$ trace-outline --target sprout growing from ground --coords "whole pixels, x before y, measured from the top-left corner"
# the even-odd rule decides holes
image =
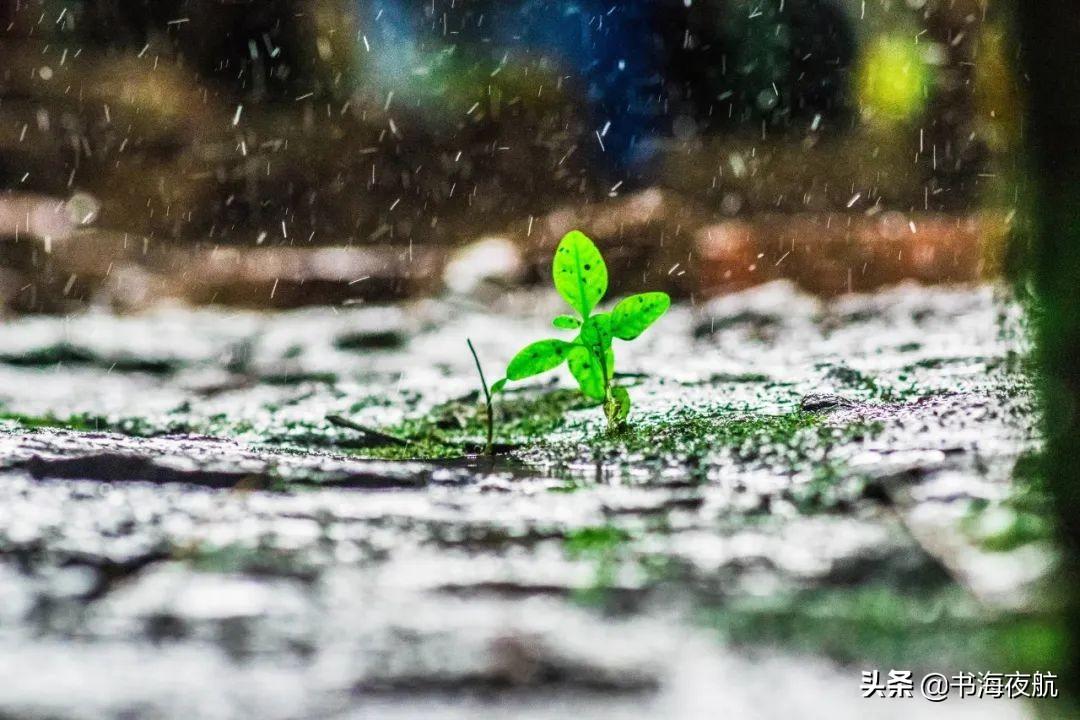
[[[553,262],[553,281],[558,292],[577,314],[557,316],[552,322],[556,329],[580,331],[574,340],[545,339],[528,345],[512,359],[503,378],[492,384],[492,393],[499,393],[509,381],[516,381],[554,369],[566,363],[584,395],[602,402],[609,429],[619,429],[625,426],[631,403],[626,388],[614,384],[615,358],[612,346],[613,337],[628,341],[635,339],[668,310],[671,300],[665,292],[650,292],[631,296],[617,303],[611,312],[592,313],[607,292],[608,272],[600,251],[588,237],[579,231],[572,231],[563,237],[556,250]]]
[[[486,440],[484,452],[488,455],[494,455],[494,450],[493,440],[494,432],[494,422],[492,393],[489,389],[481,366],[479,358],[473,345],[471,339],[467,339],[467,344],[474,360],[480,379],[485,400],[486,412]]]

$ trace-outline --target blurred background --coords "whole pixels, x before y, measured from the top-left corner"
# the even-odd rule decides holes
[[[0,235],[0,301],[9,312],[69,312],[93,303],[127,311],[170,300],[267,308],[386,300],[468,286],[479,273],[513,283],[538,281],[559,236],[577,226],[593,234],[615,267],[633,268],[633,278],[696,299],[784,276],[823,296],[865,290],[910,277],[930,282],[975,279],[1001,270],[1003,241],[1014,213],[1013,148],[1019,125],[1011,52],[988,0],[667,0],[625,3],[531,0],[0,0]]]

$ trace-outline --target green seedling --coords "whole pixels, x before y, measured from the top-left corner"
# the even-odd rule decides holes
[[[556,316],[551,324],[558,329],[579,331],[572,341],[548,339],[532,343],[519,352],[509,363],[505,377],[495,382],[491,389],[493,394],[500,392],[508,381],[517,381],[554,369],[566,363],[584,395],[602,402],[609,429],[619,429],[625,426],[631,403],[627,389],[614,383],[615,358],[612,346],[613,338],[629,341],[634,340],[667,311],[670,305],[670,298],[665,292],[650,292],[630,296],[617,303],[611,312],[593,312],[607,292],[608,272],[601,253],[592,241],[580,231],[572,231],[563,237],[555,252],[552,269],[555,288],[577,314]]]
[[[489,389],[476,351],[470,339],[467,339],[467,344],[474,360],[480,379],[483,392],[485,398],[486,414],[486,435],[485,454],[490,456],[494,454],[494,446],[493,442],[494,428],[494,422],[492,393]]]

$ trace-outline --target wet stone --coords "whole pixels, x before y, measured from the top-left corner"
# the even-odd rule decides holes
[[[838,395],[822,393],[815,393],[804,396],[800,402],[800,407],[803,411],[815,413],[829,411],[844,408],[850,408],[856,405],[854,401]]]
[[[314,454],[255,452],[233,441],[199,436],[128,437],[107,433],[83,433],[53,429],[43,429],[27,434],[10,433],[0,436],[4,467],[24,471],[39,479],[89,479],[113,482],[136,481],[159,483],[183,483],[215,488],[270,489],[283,484],[316,484],[379,489],[423,486],[431,476],[433,468],[417,463],[396,463],[358,460]]]
[[[510,293],[488,308],[457,298],[405,307],[308,310],[268,315],[170,309],[134,318],[92,317],[93,334],[76,322],[38,318],[8,322],[0,333],[23,356],[45,351],[66,337],[98,358],[169,359],[171,372],[118,372],[103,361],[63,364],[0,363],[0,716],[63,718],[529,717],[797,717],[811,696],[835,717],[866,717],[854,665],[902,661],[919,670],[971,669],[989,630],[1036,611],[1027,589],[1051,568],[1052,547],[1036,540],[988,549],[982,540],[1015,516],[1013,466],[1038,444],[1030,385],[1016,359],[1026,349],[1017,307],[993,287],[901,288],[822,303],[778,282],[691,308],[680,306],[633,345],[615,345],[621,377],[634,401],[629,435],[604,434],[602,411],[574,394],[566,377],[513,384],[497,400],[499,457],[476,457],[484,430],[470,337],[491,379],[526,339],[550,337],[559,299],[544,293]],[[881,717],[1026,717],[1024,705],[992,703],[881,706]],[[401,439],[401,445],[372,443],[328,416]],[[144,334],[156,321],[170,333]]]

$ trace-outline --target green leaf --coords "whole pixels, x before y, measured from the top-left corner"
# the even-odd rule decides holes
[[[671,303],[670,297],[665,292],[649,292],[628,297],[618,303],[612,312],[611,332],[614,336],[624,340],[631,340],[635,339],[667,311]]]
[[[491,386],[490,391],[491,394],[494,395],[502,391],[505,387],[508,381],[505,377],[498,380]]]
[[[608,381],[614,376],[615,362],[614,353],[612,349],[611,320],[610,314],[602,313],[588,318],[584,324],[577,340],[591,353],[601,370],[606,372]]]
[[[593,309],[600,301],[606,293],[608,284],[608,275],[606,266],[600,252],[591,240],[579,231],[571,231],[564,236],[556,249],[552,269],[554,285],[566,302],[584,317],[588,317]]]
[[[610,396],[605,400],[604,409],[610,427],[620,427],[624,425],[630,411],[631,403],[628,392],[624,387],[618,386],[611,388]]]
[[[601,351],[611,346],[612,338],[612,316],[607,313],[601,313],[588,318],[582,326],[579,338],[580,342],[599,356]]]
[[[599,400],[604,399],[605,395],[603,372],[597,358],[585,347],[581,345],[575,345],[570,353],[569,360],[569,369],[578,383],[582,393],[591,398]]]
[[[569,315],[560,315],[553,319],[552,324],[555,328],[560,329],[572,330],[581,327],[582,323],[579,319]]]
[[[545,372],[561,365],[567,358],[573,345],[562,340],[550,339],[533,343],[521,350],[511,361],[506,372],[506,379],[511,380],[518,380]]]

